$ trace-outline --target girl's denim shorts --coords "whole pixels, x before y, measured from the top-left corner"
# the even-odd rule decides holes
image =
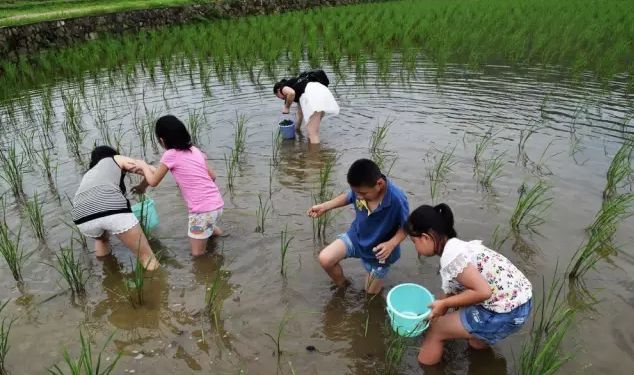
[[[466,330],[475,337],[488,343],[493,344],[503,339],[519,330],[523,325],[530,315],[532,308],[532,298],[530,300],[507,313],[497,313],[486,309],[480,305],[474,305],[459,309],[460,318],[463,325]]]

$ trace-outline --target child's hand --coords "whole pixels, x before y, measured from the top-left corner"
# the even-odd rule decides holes
[[[444,300],[436,300],[433,302],[428,306],[431,310],[431,312],[428,319],[431,320],[444,315],[447,313],[449,307],[447,306],[446,305]]]
[[[374,247],[373,250],[375,253],[376,258],[380,261],[384,262],[391,254],[393,251],[395,247],[390,241],[388,241],[380,244]]]
[[[307,215],[312,218],[317,218],[321,216],[328,211],[324,203],[321,204],[315,205],[310,208],[307,212]]]

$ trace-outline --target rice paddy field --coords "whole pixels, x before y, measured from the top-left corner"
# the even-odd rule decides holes
[[[0,374],[136,373],[293,374],[622,374],[634,367],[634,329],[629,322],[634,304],[634,250],[632,234],[632,186],[634,35],[634,3],[626,1],[461,1],[405,0],[194,24],[102,39],[12,62],[0,61],[0,169],[3,214],[0,231]],[[480,239],[512,260],[533,282],[535,303],[534,318],[523,330],[487,351],[471,351],[463,341],[447,344],[444,364],[422,370],[416,360],[420,339],[399,339],[390,330],[383,297],[369,298],[363,291],[363,268],[355,259],[342,262],[353,286],[336,291],[316,260],[318,252],[349,225],[353,211],[345,208],[315,223],[304,214],[312,203],[346,190],[345,174],[350,163],[369,156],[408,194],[410,206],[447,202],[455,212],[458,235],[465,240]],[[69,201],[80,183],[93,145],[110,144],[124,154],[157,163],[162,151],[153,136],[153,121],[167,112],[182,118],[215,167],[225,202],[223,227],[231,236],[212,241],[209,254],[192,260],[186,235],[186,208],[171,177],[147,194],[155,201],[162,222],[150,237],[164,267],[147,274],[116,240],[112,257],[95,259],[91,241],[81,237],[71,222]],[[283,141],[276,135],[282,102],[271,94],[274,80],[311,67],[323,67],[331,78],[331,88],[342,109],[340,116],[323,119],[320,146],[310,148],[305,137]],[[419,258],[408,240],[386,281],[386,288],[412,281],[439,293],[438,258]],[[86,369],[71,373],[68,364]],[[129,176],[128,188],[138,181]]]

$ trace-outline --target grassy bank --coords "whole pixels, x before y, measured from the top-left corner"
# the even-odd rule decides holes
[[[0,3],[0,27],[29,24],[38,22],[85,16],[135,10],[186,5],[194,3],[200,3],[205,1],[189,0],[7,0]]]
[[[206,79],[212,72],[222,79],[227,75],[243,71],[256,76],[265,75],[273,76],[276,68],[285,67],[291,72],[297,71],[301,60],[307,59],[314,67],[326,62],[336,70],[351,69],[363,75],[368,60],[376,61],[381,72],[387,76],[394,53],[398,53],[404,70],[413,70],[422,56],[442,67],[449,63],[465,63],[476,69],[485,64],[500,64],[530,66],[552,65],[563,66],[574,78],[590,71],[598,80],[607,81],[621,73],[631,84],[634,70],[634,2],[619,0],[520,0],[513,2],[502,0],[442,1],[434,0],[402,1],[318,9],[267,16],[257,16],[167,28],[118,37],[108,37],[56,51],[47,51],[17,64],[7,62],[1,63],[0,96],[15,95],[16,89],[31,87],[59,78],[76,78],[105,69],[111,74],[124,74],[130,80],[136,63],[153,76],[158,66],[168,76],[175,67],[188,65]]]

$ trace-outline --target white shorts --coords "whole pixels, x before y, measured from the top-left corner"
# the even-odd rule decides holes
[[[115,235],[123,233],[131,229],[139,223],[139,222],[135,215],[131,213],[119,213],[94,219],[77,225],[81,233],[88,237],[95,238],[101,237],[106,231]]]
[[[219,210],[201,213],[190,213],[188,223],[188,237],[195,239],[207,239],[211,237],[213,233],[214,228],[216,225],[222,214],[223,210],[219,208]]]
[[[330,90],[325,86],[317,82],[309,82],[306,87],[304,93],[299,100],[303,116],[303,117],[307,123],[314,112],[323,112],[330,115],[335,115],[339,114],[340,108]]]

